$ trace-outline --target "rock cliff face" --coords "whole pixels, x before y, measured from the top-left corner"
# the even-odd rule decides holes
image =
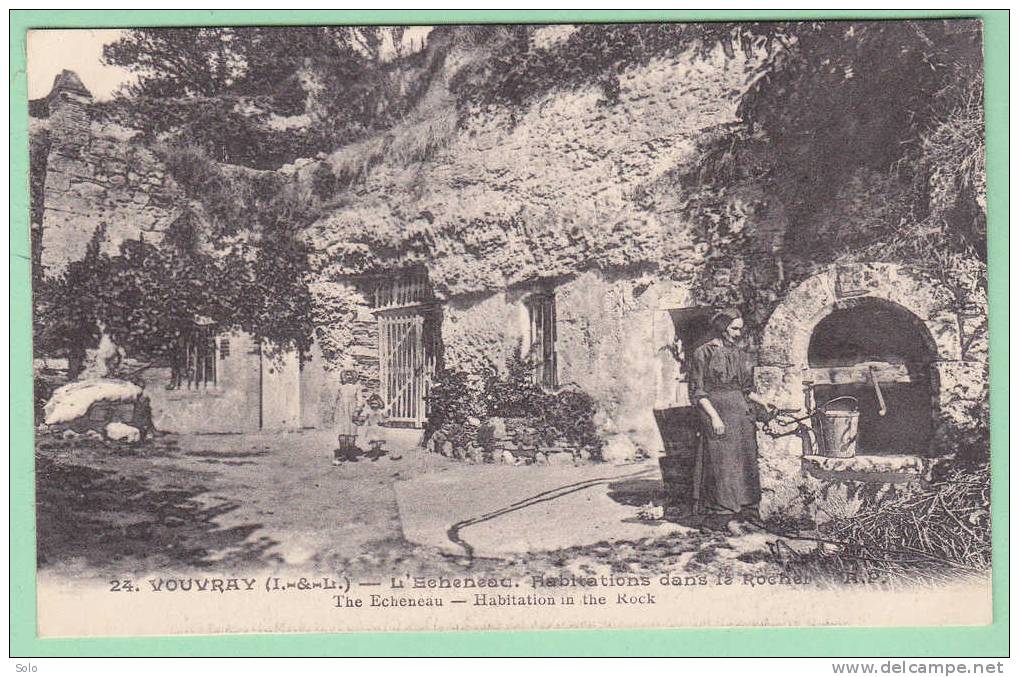
[[[448,58],[444,78],[437,78],[412,124],[422,136],[436,137],[423,158],[409,157],[401,128],[393,131],[385,147],[348,149],[326,160],[339,175],[357,156],[382,159],[341,198],[341,203],[309,230],[324,275],[331,276],[426,263],[437,293],[443,297],[490,291],[587,270],[654,264],[663,256],[665,241],[682,239],[689,224],[675,218],[662,219],[650,193],[662,177],[691,167],[696,142],[711,126],[734,119],[733,96],[744,83],[745,70],[723,59],[663,58],[619,74],[619,98],[609,102],[598,85],[556,92],[520,108],[495,107],[469,112],[456,129],[442,123],[455,113],[447,84],[470,55],[453,53]]]
[[[638,446],[661,448],[651,412],[655,406],[688,405],[683,370],[667,353],[677,331],[668,311],[695,306],[737,304],[748,307],[750,326],[763,328],[791,281],[776,255],[785,245],[787,218],[782,206],[753,184],[732,185],[707,217],[694,214],[690,203],[699,186],[683,179],[696,175],[697,145],[735,118],[734,97],[745,83],[747,65],[718,56],[661,58],[620,72],[618,96],[610,99],[598,84],[560,90],[517,107],[495,106],[458,111],[448,87],[458,70],[484,55],[455,49],[416,112],[386,136],[346,148],[296,172],[298,181],[308,182],[315,170],[356,179],[327,206],[327,214],[308,230],[322,287],[334,297],[356,275],[423,266],[443,306],[442,334],[446,365],[471,372],[502,363],[529,340],[526,300],[531,293],[555,290],[559,383],[576,385],[596,398],[606,434],[626,433]],[[879,221],[896,220],[906,200],[898,183],[880,184],[862,178],[833,190],[832,210],[816,224],[817,238],[828,238]],[[330,320],[335,317],[370,318],[368,305],[354,301],[347,314],[320,313],[319,332],[340,353],[354,353],[371,380],[376,356],[369,342],[354,339],[351,322]],[[809,331],[821,317],[802,317],[790,324],[790,331]],[[764,463],[799,458],[795,449],[790,456],[770,454]],[[920,298],[929,290],[903,287],[902,292]],[[784,469],[769,484],[783,487]],[[796,312],[802,305],[785,303],[783,312]],[[983,344],[979,338],[971,344],[978,353]]]
[[[719,124],[734,121],[734,96],[744,84],[747,66],[729,61],[721,53],[707,59],[686,55],[660,59],[619,73],[619,94],[610,101],[598,84],[560,90],[519,107],[490,107],[458,111],[448,85],[460,69],[485,56],[479,49],[453,49],[415,113],[384,137],[344,148],[320,162],[295,170],[296,180],[311,184],[316,172],[356,179],[326,207],[328,214],[308,229],[319,281],[315,286],[320,340],[338,355],[353,355],[367,381],[374,382],[378,357],[371,343],[358,339],[359,316],[371,317],[352,275],[423,266],[443,307],[442,334],[445,365],[477,374],[486,366],[500,367],[529,341],[526,299],[532,292],[555,289],[559,383],[582,388],[598,401],[606,434],[627,433],[641,448],[660,448],[651,410],[663,389],[676,392],[675,384],[662,384],[661,348],[674,337],[670,320],[661,312],[676,295],[674,286],[689,288],[702,268],[703,247],[675,192],[676,176],[693,170],[697,142]]]

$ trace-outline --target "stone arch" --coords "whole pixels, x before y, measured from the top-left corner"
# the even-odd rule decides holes
[[[852,299],[852,304],[833,310],[814,326],[808,349],[808,367],[836,366],[893,356],[909,363],[930,363],[938,358],[938,347],[926,325],[909,310],[896,303],[870,296]]]
[[[951,310],[949,293],[924,280],[915,272],[903,266],[885,263],[834,265],[806,279],[788,293],[772,314],[764,329],[758,360],[760,367],[806,367],[811,336],[818,323],[835,310],[850,308],[862,299],[878,299],[903,309],[917,318],[925,327],[931,343],[930,347],[937,360],[961,360],[961,351],[958,318]]]
[[[930,412],[934,448],[938,448],[946,429],[945,419],[958,418],[968,404],[979,401],[986,374],[983,363],[963,361],[959,317],[953,312],[950,293],[908,267],[885,263],[832,265],[795,286],[778,305],[765,326],[754,376],[756,390],[769,402],[789,411],[806,412],[819,386],[809,360],[809,349],[815,330],[821,321],[840,310],[867,312],[867,308],[884,305],[908,315],[920,333],[930,378]],[[758,434],[763,514],[785,513],[800,516],[811,512],[809,505],[823,491],[809,457],[813,447],[808,434],[773,436]],[[916,468],[876,473],[868,481],[907,481],[924,467],[924,458],[898,455],[887,458],[908,459]],[[872,463],[881,456],[869,456],[864,459]]]

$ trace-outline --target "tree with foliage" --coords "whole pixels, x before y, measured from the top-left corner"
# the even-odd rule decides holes
[[[102,231],[97,232],[84,259],[70,264],[60,276],[45,281],[38,290],[37,349],[41,354],[63,353],[71,359],[72,377],[80,368],[86,347],[96,345],[102,331],[134,358],[163,363],[173,360],[203,322],[213,322],[218,330],[242,329],[280,349],[309,350],[312,330],[307,313],[309,298],[303,279],[302,252],[261,247],[252,253],[235,250],[215,255],[156,245],[136,240],[124,242],[119,254],[111,255],[101,252]]]
[[[326,27],[247,27],[129,30],[117,41],[104,47],[104,62],[130,70],[138,77],[112,102],[100,106],[109,117],[144,132],[149,138],[198,145],[217,161],[259,168],[275,168],[298,157],[308,157],[392,124],[415,102],[434,72],[425,68],[409,86],[393,73],[404,62],[420,69],[421,54],[404,54],[402,27]],[[280,127],[273,120],[303,115],[303,119]]]
[[[695,196],[690,205],[707,208],[700,221],[710,225],[733,201],[728,197],[751,184],[763,189],[764,200],[781,206],[787,223],[779,256],[785,268],[787,285],[829,263],[841,261],[891,261],[909,264],[925,273],[953,296],[951,311],[963,316],[980,315],[986,296],[986,224],[984,201],[983,83],[980,26],[975,22],[910,21],[902,22],[820,22],[740,26],[746,56],[759,59],[752,80],[739,100],[738,124],[722,130],[705,144],[701,169],[687,182]],[[745,273],[736,292],[751,315],[764,319],[772,308],[751,276],[766,263],[744,232],[742,245],[730,251],[739,261],[719,261],[723,269],[741,268]],[[765,35],[779,47],[759,50]]]
[[[399,45],[404,29],[375,27],[328,27],[250,27],[146,28],[129,30],[118,40],[103,47],[103,58],[106,63],[134,71],[138,77],[125,93],[130,96],[179,97],[211,97],[226,94],[242,94],[250,96],[279,96],[289,79],[310,61],[320,61],[339,71],[338,77],[350,81],[371,73],[384,58],[386,45]]]
[[[276,349],[307,353],[311,345],[310,293],[307,286],[308,252],[298,233],[312,216],[306,201],[287,191],[278,174],[259,174],[255,180],[229,179],[216,164],[192,149],[179,149],[164,157],[188,189],[197,190],[199,180],[209,191],[204,200],[217,208],[199,215],[200,205],[189,206],[171,226],[159,245],[141,240],[123,241],[117,254],[104,252],[105,231],[101,228],[95,233],[82,260],[73,262],[58,276],[40,281],[37,289],[36,342],[40,354],[65,354],[72,360],[72,376],[79,368],[87,347],[96,345],[102,331],[134,358],[172,363],[201,323],[213,322],[219,331],[244,330]]]
[[[742,125],[726,138],[718,159],[722,180],[735,178],[748,167],[783,203],[794,227],[788,233],[789,242],[825,257],[830,233],[811,233],[809,226],[851,174],[861,168],[893,173],[910,187],[908,221],[939,228],[939,235],[957,247],[971,248],[978,257],[985,246],[984,222],[977,214],[983,168],[982,63],[979,25],[975,22],[914,21],[822,22],[753,25],[746,29],[752,38],[743,40],[749,57],[765,35],[782,47],[765,53],[748,88],[742,95],[738,111]],[[890,221],[883,230],[840,237],[843,245],[855,247],[897,239],[903,224]],[[764,142],[769,156],[761,166],[748,161]],[[954,206],[937,205],[939,194]]]

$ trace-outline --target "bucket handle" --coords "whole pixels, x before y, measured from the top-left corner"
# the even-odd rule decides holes
[[[814,412],[826,413],[829,406],[836,402],[843,400],[852,400],[854,404],[854,410],[858,410],[859,406],[859,402],[857,397],[847,395],[834,398],[826,402],[821,406],[816,408]]]
[[[874,388],[875,393],[879,406],[878,411],[878,415],[883,417],[887,412],[887,408],[879,383],[874,370],[873,366],[868,366],[868,372]]]

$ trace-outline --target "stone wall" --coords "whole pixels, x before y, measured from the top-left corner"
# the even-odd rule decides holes
[[[352,369],[357,372],[365,394],[378,393],[380,388],[378,323],[369,303],[370,283],[364,280],[346,280],[342,281],[319,281],[310,285],[313,306],[312,314],[315,325],[315,341],[311,360],[306,368],[313,370],[315,377],[306,376],[304,380],[313,379],[318,386],[306,385],[303,399],[306,409],[316,407],[318,420],[327,426],[333,422],[333,409],[339,386],[340,370]],[[317,394],[312,394],[312,389],[317,389]]]
[[[152,402],[153,420],[157,429],[170,432],[226,433],[252,432],[262,430],[293,430],[319,427],[330,423],[326,418],[335,402],[335,390],[317,348],[302,362],[294,351],[281,353],[260,345],[254,338],[242,331],[216,336],[216,383],[190,388],[167,389],[170,379],[170,367],[149,368],[141,372],[145,389]]]
[[[465,297],[452,299],[444,305],[442,326],[443,358],[445,366],[469,373],[480,374],[487,368],[503,368],[514,351],[523,349],[522,343],[525,339],[527,328],[527,312],[523,302],[525,296],[535,290],[518,289],[481,297]]]
[[[166,230],[179,215],[184,196],[157,157],[149,150],[128,140],[117,130],[94,125],[89,118],[90,98],[81,93],[58,93],[50,100],[48,126],[49,149],[45,161],[45,176],[41,186],[43,197],[41,212],[41,265],[47,275],[58,273],[70,262],[81,259],[88,243],[99,228],[105,229],[106,239],[103,245],[108,253],[115,254],[124,240],[143,238],[147,241],[158,243]]]
[[[215,385],[167,390],[170,379],[170,367],[145,370],[142,374],[145,390],[151,399],[154,424],[158,430],[170,432],[192,432],[221,433],[255,431],[259,430],[260,396],[259,378],[261,366],[255,342],[247,335],[236,333],[216,338],[217,381]],[[224,340],[229,343],[225,352],[221,344]]]
[[[637,448],[656,452],[663,448],[653,417],[653,408],[689,405],[682,370],[668,347],[677,339],[669,310],[689,308],[693,296],[688,285],[637,271],[589,271],[550,282],[516,286],[496,293],[457,296],[441,302],[441,335],[444,366],[478,376],[490,368],[503,369],[515,352],[527,349],[529,325],[525,300],[534,293],[552,291],[556,298],[558,381],[562,387],[577,387],[593,397],[599,408],[598,422],[605,436],[624,436]],[[326,372],[318,398],[323,404],[322,418],[327,420],[342,365],[357,369],[366,393],[379,391],[378,323],[366,298],[367,282],[355,280],[314,284],[313,289],[316,306],[317,341],[325,355],[321,362]],[[317,399],[313,396],[304,395],[305,403]]]
[[[585,273],[557,289],[559,376],[560,383],[574,383],[594,398],[605,418],[602,428],[608,434],[626,434],[635,445],[646,450],[661,450],[661,444],[655,426],[652,412],[656,397],[655,386],[658,365],[653,337],[653,325],[658,301],[652,278]]]

